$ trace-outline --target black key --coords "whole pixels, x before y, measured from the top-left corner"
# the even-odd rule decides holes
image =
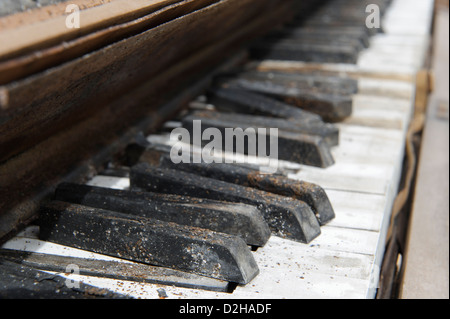
[[[294,27],[284,28],[278,31],[273,32],[269,36],[269,38],[286,38],[297,39],[301,40],[303,38],[307,39],[316,38],[324,39],[331,38],[351,39],[354,41],[359,41],[364,48],[368,48],[370,43],[370,38],[368,34],[365,30],[352,28],[333,28],[333,29],[322,27],[308,28],[303,26],[301,27]]]
[[[252,79],[248,78],[240,78],[227,82],[226,86],[244,89],[263,94],[276,98],[284,102],[298,107],[310,112],[318,114],[323,120],[331,122],[339,122],[352,114],[353,102],[352,96],[347,93],[342,94],[331,92],[316,90],[299,86],[296,81],[292,81],[292,85],[287,84],[282,82],[278,83],[264,79],[260,79],[256,78]]]
[[[207,127],[223,127],[234,128],[239,127],[244,129],[249,128],[255,128],[253,129],[264,128],[268,130],[271,128],[278,128],[279,132],[284,131],[321,137],[330,147],[339,145],[339,130],[335,125],[327,123],[300,123],[294,120],[275,118],[257,115],[239,114],[211,111],[194,111],[182,119],[182,123],[185,128],[192,129],[192,120],[201,120],[203,125]]]
[[[62,273],[67,272],[67,265],[76,265],[79,275],[137,282],[156,284],[221,292],[228,292],[229,282],[179,271],[172,269],[136,263],[88,259],[83,258],[34,253],[11,250],[0,250],[0,260],[6,260],[17,263],[34,269]]]
[[[162,155],[160,162],[160,167],[176,169],[219,180],[244,186],[257,188],[264,191],[298,199],[308,204],[316,215],[320,226],[324,225],[335,218],[334,210],[324,189],[317,185],[310,183],[290,179],[280,175],[275,175],[263,174],[258,170],[252,169],[234,164],[218,163],[209,164],[205,163],[183,163],[175,164],[168,155]]]
[[[291,92],[299,93],[302,92],[334,94],[346,96],[350,96],[358,92],[358,82],[354,79],[335,76],[315,74],[307,74],[275,72],[253,71],[248,71],[238,75],[237,81],[242,80],[270,83],[273,86],[278,87],[282,87]],[[232,85],[234,80],[229,80],[228,84]]]
[[[348,45],[344,46],[325,44],[301,43],[281,43],[266,41],[260,41],[250,46],[250,54],[255,59],[263,59],[310,62],[321,63],[341,63],[356,64],[359,52],[355,47]]]
[[[365,29],[368,35],[372,36],[382,31],[374,28],[367,28],[365,22],[365,16],[363,19],[359,18],[350,20],[340,19],[337,18],[328,20],[323,17],[314,17],[304,22],[304,26],[313,28],[318,27],[322,28],[322,27],[331,29],[336,28],[352,28],[361,30]]]
[[[241,284],[248,284],[259,272],[258,267],[248,247],[240,237],[205,230],[141,217],[79,205],[54,201],[41,207],[39,221],[41,239],[63,245],[142,263],[184,271]]]
[[[192,139],[194,135],[195,120],[201,120],[200,132],[202,136],[205,130],[212,128],[218,129],[220,132],[222,150],[231,151],[235,153],[241,153],[246,155],[257,156],[294,162],[301,164],[324,168],[331,166],[335,163],[330,148],[330,144],[335,145],[338,141],[337,132],[333,131],[321,132],[326,136],[312,135],[307,132],[298,132],[303,127],[299,125],[297,131],[282,129],[278,129],[278,136],[270,135],[272,133],[270,129],[280,126],[295,128],[297,124],[271,118],[260,118],[261,121],[245,122],[239,119],[247,118],[251,120],[251,116],[222,114],[214,112],[206,113],[197,112],[192,115],[185,116],[182,121],[182,125],[189,133]],[[227,132],[231,127],[236,135],[241,137],[235,139],[232,149],[227,150],[225,146],[228,141]],[[266,150],[262,155],[260,152],[259,144],[262,138],[266,145]],[[266,134],[259,134],[258,128],[266,128]],[[202,139],[202,146],[206,146],[211,141]],[[236,121],[226,121],[230,116],[236,118]],[[244,132],[250,132],[251,138],[246,138]],[[277,147],[277,155],[271,147]],[[198,146],[194,140],[191,143]],[[320,126],[316,131],[321,131]]]
[[[156,144],[152,143],[141,156],[138,163],[145,163],[149,164],[153,166],[159,166],[161,161],[161,157],[166,155],[170,155],[172,150],[172,146],[164,144]],[[297,170],[292,170],[288,168],[280,167],[270,167],[271,172],[274,174],[281,175],[285,176],[293,171]],[[234,163],[237,165],[248,168],[254,170],[261,170],[261,165],[254,163],[238,163],[240,164]],[[191,150],[189,150],[189,157],[191,159],[187,162],[193,162],[192,157],[193,156]],[[202,158],[201,162],[204,162]]]
[[[358,52],[362,51],[366,46],[364,42],[357,38],[339,35],[333,35],[325,34],[321,35],[317,34],[295,33],[289,34],[287,30],[284,33],[278,32],[275,37],[275,33],[267,36],[261,40],[267,43],[287,43],[298,43],[313,44],[322,45],[326,44],[334,46],[345,46],[352,47]]]
[[[294,199],[266,192],[252,188],[225,182],[177,170],[157,168],[151,166],[145,163],[141,163],[133,167],[131,171],[131,186],[151,191],[189,196],[201,197],[220,200],[244,203],[256,206],[261,210],[265,219],[274,234],[279,236],[295,240],[304,243],[309,243],[315,238],[320,235],[320,226],[314,214],[309,206],[304,202]]]
[[[47,273],[27,266],[20,263],[11,261],[0,257],[0,299],[95,299],[129,299],[128,297],[108,291],[107,289],[100,289],[86,284],[82,282],[73,282],[73,286],[69,287],[66,283],[67,279],[60,276]]]
[[[58,186],[55,192],[55,199],[61,201],[114,211],[183,225],[207,229],[241,237],[248,245],[259,246],[264,246],[270,236],[270,231],[267,224],[256,207],[248,205],[175,195],[150,193],[146,192],[134,192],[82,185],[65,183]]]
[[[322,119],[316,114],[305,111],[299,108],[279,101],[261,94],[240,89],[226,88],[222,88],[218,87],[210,90],[208,98],[210,103],[214,105],[218,111],[227,111],[259,115],[272,116],[279,118],[282,118],[297,122],[300,124],[323,124]]]

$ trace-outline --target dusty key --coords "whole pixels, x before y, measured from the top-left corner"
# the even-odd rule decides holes
[[[280,43],[262,40],[257,42],[250,47],[250,54],[255,59],[264,59],[277,60],[298,61],[324,63],[346,63],[355,64],[357,61],[359,52],[355,47],[348,45],[344,46],[325,44],[303,43]]]
[[[203,126],[209,127],[226,128],[232,128],[239,127],[244,129],[248,128],[252,128],[256,129],[260,128],[264,128],[268,130],[271,128],[276,128],[280,131],[284,131],[321,137],[331,147],[339,145],[339,129],[335,125],[328,123],[310,123],[308,122],[300,123],[294,120],[288,119],[283,119],[257,115],[241,114],[237,114],[225,112],[209,111],[193,111],[182,119],[183,126],[191,130],[193,121],[196,120],[201,120]]]
[[[94,287],[81,282],[75,282],[73,287],[68,286],[65,278],[61,276],[47,273],[33,268],[18,262],[14,262],[4,258],[0,257],[0,299],[129,299],[127,296],[115,293],[108,290]]]
[[[93,252],[147,264],[175,269],[241,284],[247,284],[258,274],[259,270],[250,250],[243,240],[239,237],[171,223],[95,208],[79,205],[54,201],[41,206],[39,219],[40,233],[40,239]]]
[[[258,170],[233,164],[219,163],[214,163],[210,164],[204,163],[182,163],[174,164],[169,155],[162,155],[160,162],[160,167],[176,169],[195,174],[227,182],[249,187],[253,187],[264,191],[294,198],[307,203],[315,214],[321,226],[335,218],[334,210],[324,189],[317,185],[301,181],[290,179],[280,175],[263,174]]]
[[[275,31],[271,36],[280,38],[283,37],[298,38],[305,37],[309,38],[312,37],[320,38],[333,37],[339,37],[357,40],[364,46],[362,47],[368,48],[370,44],[370,38],[367,32],[364,30],[352,28],[333,28],[333,29],[322,27],[309,28],[302,26],[298,27],[294,26],[284,28],[279,31]]]
[[[167,222],[171,222],[183,225],[207,229],[241,237],[248,245],[259,246],[264,246],[270,236],[270,230],[257,208],[253,206],[236,203],[230,203],[213,200],[166,194],[161,194],[145,192],[134,192],[75,184],[64,183],[59,185],[55,192],[55,199],[61,201],[84,205],[138,216],[156,219]]]
[[[242,79],[250,81],[267,82],[275,86],[283,87],[291,91],[296,92],[307,91],[317,93],[323,93],[343,95],[352,95],[358,92],[358,82],[351,78],[344,78],[339,76],[335,76],[316,74],[312,73],[308,74],[300,73],[274,72],[256,71],[247,71],[239,74],[238,79]]]
[[[322,37],[312,36],[309,37],[305,36],[300,36],[290,37],[288,34],[283,37],[277,38],[270,37],[266,37],[261,40],[267,43],[286,44],[295,44],[302,43],[318,45],[323,45],[325,44],[333,46],[349,46],[354,48],[358,52],[362,51],[365,48],[362,42],[357,39],[347,37],[333,36]]]
[[[67,265],[75,265],[78,267],[79,275],[137,282],[156,284],[221,292],[227,292],[229,283],[224,281],[167,268],[154,266],[138,263],[91,259],[35,253],[12,250],[0,249],[0,260],[6,260],[24,265],[34,269],[62,273],[67,273]]]
[[[242,89],[232,88],[224,88],[218,87],[210,90],[208,96],[209,102],[215,106],[218,111],[230,111],[234,112],[270,116],[287,119],[303,124],[323,124],[322,120],[320,116],[311,112],[305,111],[299,108],[282,102],[264,95]]]
[[[274,97],[284,102],[317,114],[322,117],[323,120],[331,122],[338,122],[351,115],[353,108],[353,99],[351,95],[325,92],[313,92],[313,90],[296,86],[291,86],[266,80],[254,79],[238,78],[225,84],[230,87],[235,87],[252,91]]]
[[[244,115],[235,116],[236,121],[225,121],[225,117],[231,115],[225,115],[219,118],[219,113],[210,112],[211,116],[204,117],[199,115],[204,113],[197,113],[185,117],[182,121],[183,127],[189,132],[191,137],[195,136],[196,123],[200,123],[199,131],[201,135],[209,128],[218,129],[220,133],[222,150],[226,150],[227,140],[231,128],[234,134],[243,138],[236,138],[236,142],[232,144],[233,148],[228,150],[233,152],[248,155],[258,156],[260,139],[263,139],[269,149],[263,156],[268,156],[265,154],[275,154],[269,148],[277,142],[277,159],[312,166],[324,168],[331,166],[335,163],[334,159],[331,153],[330,145],[334,146],[339,141],[336,132],[330,131],[326,132],[324,136],[308,134],[310,132],[300,132],[299,130],[306,127],[299,126],[297,131],[291,129],[297,124],[270,118],[257,122],[250,123],[243,121]],[[244,135],[248,132],[253,132],[252,138],[247,140]],[[203,139],[201,139],[202,146],[205,146],[211,141]],[[279,128],[276,126],[284,126],[292,125],[290,130]],[[277,128],[277,136],[272,135],[271,128]],[[266,129],[265,134],[258,129]],[[202,122],[194,122],[199,119]],[[318,131],[322,129],[319,126]],[[194,144],[194,140],[190,143]]]
[[[276,235],[298,241],[304,243],[308,243],[321,234],[320,226],[311,208],[305,203],[295,199],[277,195],[252,188],[225,182],[177,170],[152,167],[144,162],[133,167],[131,171],[131,186],[151,191],[183,195],[194,195],[198,197],[217,199],[225,201],[238,202],[254,205],[258,207],[262,212],[265,219],[272,231]]]

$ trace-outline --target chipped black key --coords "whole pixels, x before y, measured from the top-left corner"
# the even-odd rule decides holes
[[[249,245],[258,246],[264,246],[270,236],[270,231],[267,224],[256,207],[242,204],[222,202],[213,200],[174,195],[143,192],[134,192],[75,184],[63,183],[58,186],[55,192],[55,199],[61,201],[109,210],[144,217],[156,219],[167,222],[172,222],[183,225],[208,229],[214,231],[239,236]]]
[[[233,164],[219,163],[214,163],[210,164],[204,163],[184,163],[174,164],[169,155],[162,155],[160,161],[160,167],[176,169],[219,180],[244,186],[257,188],[264,191],[294,198],[307,203],[315,214],[321,226],[335,218],[334,210],[324,189],[317,185],[307,182],[290,179],[280,175],[275,175],[263,174],[258,170]]]
[[[0,257],[0,299],[95,299],[130,299],[126,296],[115,293],[106,289],[102,289],[91,286],[81,282],[73,282],[73,285],[67,285],[67,279],[61,276],[47,273],[23,264],[20,262],[12,261],[7,258]],[[68,265],[64,265],[66,268]]]
[[[246,285],[260,272],[249,248],[240,237],[205,230],[126,214],[56,201],[41,206],[39,220],[41,239],[63,245],[142,263],[170,268]]]
[[[189,195],[199,197],[244,203],[256,206],[262,211],[264,217],[272,231],[279,236],[292,239],[304,243],[309,243],[315,238],[320,235],[320,226],[311,208],[305,203],[295,199],[277,195],[252,188],[225,182],[177,170],[152,167],[144,162],[133,167],[131,171],[131,186],[151,191],[189,196]]]
[[[155,284],[222,292],[228,292],[229,283],[225,281],[167,268],[137,263],[103,260],[97,260],[74,257],[53,255],[12,250],[0,249],[0,260],[7,260],[12,262],[19,263],[24,266],[39,270],[49,271],[59,273],[66,273],[68,265],[78,265],[79,275],[129,281]]]
[[[334,159],[331,153],[330,146],[338,145],[339,137],[339,131],[332,127],[299,125],[296,123],[268,117],[261,117],[239,114],[239,115],[215,112],[203,111],[197,111],[183,118],[182,123],[183,127],[189,132],[191,137],[196,133],[193,131],[199,129],[202,136],[206,130],[211,128],[218,129],[220,132],[222,150],[254,156],[274,157],[278,159],[316,167],[326,168],[334,164]],[[262,138],[266,145],[266,154],[259,154],[259,144]],[[226,147],[231,135],[236,136],[236,142],[232,145],[233,149],[227,149]],[[202,145],[205,146],[209,143],[209,140],[202,139]],[[277,136],[271,135],[274,128],[278,129]],[[271,148],[276,143],[276,154]],[[196,121],[199,121],[200,128],[195,127]],[[265,132],[260,130],[265,128]]]
[[[215,106],[218,111],[230,111],[240,113],[245,113],[258,115],[273,116],[278,118],[282,118],[297,122],[301,124],[323,124],[322,120],[320,116],[314,113],[308,112],[296,107],[279,101],[257,93],[241,89],[225,88],[218,87],[210,90],[209,95],[209,102]]]
[[[353,98],[347,90],[344,94],[333,92],[333,87],[328,87],[324,84],[319,87],[319,82],[314,82],[309,87],[293,80],[289,84],[282,80],[278,83],[274,81],[257,77],[252,78],[248,77],[238,78],[228,81],[225,85],[229,87],[234,87],[244,89],[263,94],[276,98],[284,102],[301,108],[310,112],[318,114],[324,121],[335,122],[340,121],[352,114],[353,104]],[[311,87],[317,85],[316,90]]]

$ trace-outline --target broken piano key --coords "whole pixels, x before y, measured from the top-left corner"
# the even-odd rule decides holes
[[[247,284],[260,272],[249,248],[240,237],[219,233],[197,228],[159,221],[154,219],[139,217],[111,211],[79,205],[55,201],[42,205],[39,218],[40,234],[40,239],[71,247],[142,263],[190,272],[218,279],[241,284]]]
[[[258,170],[234,164],[220,163],[182,163],[174,164],[169,155],[162,155],[160,159],[160,167],[176,169],[215,179],[248,187],[253,187],[268,192],[297,199],[307,203],[315,214],[321,226],[335,218],[334,210],[324,189],[320,186],[302,181],[295,180],[279,175],[263,174]]]
[[[0,255],[0,298],[3,299],[100,299],[129,299],[125,296],[105,289],[101,289],[78,281],[73,287],[69,287],[65,278],[57,274],[53,274],[30,267],[20,261],[12,261]]]
[[[79,270],[79,275],[86,276],[128,281],[139,282],[205,290],[221,292],[228,292],[229,283],[225,281],[167,268],[154,266],[138,263],[125,262],[113,260],[102,260],[44,254],[21,251],[0,249],[0,260],[5,260],[38,270],[48,271],[60,273],[67,273],[67,265],[77,265]]]
[[[267,224],[256,207],[244,204],[223,202],[214,200],[175,195],[144,192],[135,192],[67,183],[63,183],[58,186],[55,192],[55,199],[61,201],[114,211],[137,216],[151,218],[167,222],[172,222],[183,225],[207,229],[241,237],[248,245],[257,246],[264,246],[271,235]]]
[[[309,206],[304,202],[291,198],[282,196],[252,188],[225,182],[173,169],[165,169],[151,166],[145,163],[140,163],[132,168],[130,178],[132,188],[143,189],[148,191],[200,197],[225,201],[237,202],[249,204],[259,208],[272,231],[276,235],[298,241],[304,243],[308,243],[321,234],[320,226],[315,215]]]

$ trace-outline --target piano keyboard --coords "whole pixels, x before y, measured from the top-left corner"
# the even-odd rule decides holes
[[[165,125],[160,133],[147,136],[140,164],[130,168],[114,166],[81,185],[61,184],[55,195],[55,200],[42,208],[40,224],[31,226],[2,246],[1,259],[40,269],[45,273],[96,289],[92,294],[107,297],[194,299],[264,299],[375,298],[392,207],[399,189],[407,130],[414,113],[416,74],[423,64],[428,49],[433,0],[362,1],[378,3],[383,10],[382,32],[372,32],[361,26],[365,19],[360,1],[335,0],[327,3],[303,24],[296,21],[254,43],[249,52],[251,60],[234,73],[219,75],[208,93],[191,103],[191,109]],[[225,165],[222,172],[204,166],[192,167],[171,166],[166,153],[177,141],[171,140],[169,132],[176,127],[188,127],[192,119],[200,119],[210,127],[280,127],[280,157],[277,174],[271,177],[262,175],[258,183],[248,177],[254,168],[235,164]],[[338,15],[347,12],[344,4],[354,9],[347,20]],[[146,219],[144,206],[148,204],[155,219]],[[259,166],[271,165],[261,159],[251,158]],[[342,31],[329,41],[333,29]],[[209,225],[203,216],[216,217]],[[272,189],[279,182],[283,189]],[[195,155],[200,146],[191,147]],[[114,238],[121,233],[126,240]],[[132,210],[134,218],[124,214]],[[247,155],[241,154],[237,158],[248,159]]]

